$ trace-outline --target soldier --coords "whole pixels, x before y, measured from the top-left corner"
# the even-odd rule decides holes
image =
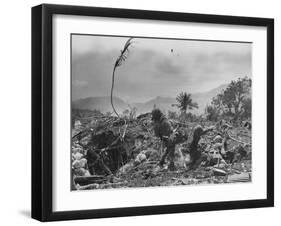
[[[174,148],[175,148],[173,144],[169,142],[169,137],[172,133],[173,131],[171,125],[163,113],[158,109],[153,109],[152,114],[152,120],[154,124],[153,126],[155,135],[160,138],[164,145],[166,149],[165,153],[164,154],[161,158],[160,162],[160,166],[163,166],[166,156],[170,153],[171,159],[173,156]],[[171,163],[169,167],[174,168],[173,163]]]
[[[202,136],[211,131],[215,128],[214,127],[210,127],[204,130],[202,127],[202,126],[199,125],[194,128],[193,137],[191,142],[189,146],[190,160],[191,160],[189,164],[190,165],[190,169],[195,169],[201,163],[203,158],[204,158],[204,154],[202,153],[200,149],[198,149],[198,144]]]
[[[181,133],[179,132],[174,132],[170,123],[163,113],[158,109],[154,109],[152,112],[152,120],[154,124],[154,132],[156,136],[160,138],[164,145],[166,149],[165,152],[161,158],[159,165],[163,167],[164,162],[168,154],[170,158],[169,170],[174,170],[175,168],[174,163],[175,145],[178,143],[182,142],[188,138]]]

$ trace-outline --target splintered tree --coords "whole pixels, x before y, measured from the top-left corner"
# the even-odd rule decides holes
[[[115,72],[117,67],[121,66],[123,62],[127,59],[129,52],[129,48],[132,44],[132,39],[134,38],[129,38],[126,42],[123,48],[123,50],[121,50],[121,52],[119,56],[116,60],[113,68],[112,79],[111,96],[111,105],[115,114],[119,117],[119,115],[116,110],[113,103],[113,94],[115,78]]]

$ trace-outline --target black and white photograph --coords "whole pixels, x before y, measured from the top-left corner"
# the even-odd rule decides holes
[[[97,34],[71,34],[71,129],[71,190],[113,189],[164,186],[193,185],[212,185],[221,186],[226,183],[252,183],[252,157],[251,133],[252,125],[252,42],[246,42],[214,40],[176,39],[141,37],[108,36]]]
[[[32,95],[32,100],[31,217],[40,221],[55,221],[137,216],[257,208],[274,207],[274,19],[244,14],[215,11],[209,14],[185,10],[174,11],[171,7],[162,10],[125,8],[121,5],[117,8],[75,5],[42,4],[32,7]],[[220,216],[209,212],[206,222],[235,222],[228,219],[240,219],[240,215],[233,218],[226,212]],[[190,223],[199,221],[196,213]],[[257,209],[252,216],[259,216]],[[14,132],[19,127],[13,127]],[[252,222],[252,217],[246,222]]]

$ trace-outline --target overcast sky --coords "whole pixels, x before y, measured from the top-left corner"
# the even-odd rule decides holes
[[[183,90],[190,93],[204,92],[230,82],[231,80],[246,76],[251,77],[251,44],[247,43],[214,42],[208,41],[174,40],[158,39],[134,38],[132,47],[126,61],[116,70],[114,95],[119,97],[128,102],[141,102],[149,100],[157,96],[170,97],[174,97]],[[128,38],[118,37],[72,35],[72,94],[73,100],[94,96],[109,96],[111,84],[113,66],[123,47]]]

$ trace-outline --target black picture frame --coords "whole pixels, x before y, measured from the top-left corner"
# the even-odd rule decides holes
[[[57,5],[43,4],[32,8],[32,218],[43,221],[71,220],[75,219],[98,218],[130,216],[140,215],[161,214],[202,211],[221,210],[266,207],[270,207],[274,206],[274,20],[266,18],[240,17],[234,16],[211,15],[169,12],[136,10],[128,9],[106,8],[75,6]],[[52,91],[52,18],[54,14],[92,16],[118,18],[157,20],[220,24],[258,26],[267,28],[267,199],[203,203],[136,207],[86,210],[79,210],[56,212],[52,210],[52,125],[52,113],[53,107],[52,100],[53,96]]]

